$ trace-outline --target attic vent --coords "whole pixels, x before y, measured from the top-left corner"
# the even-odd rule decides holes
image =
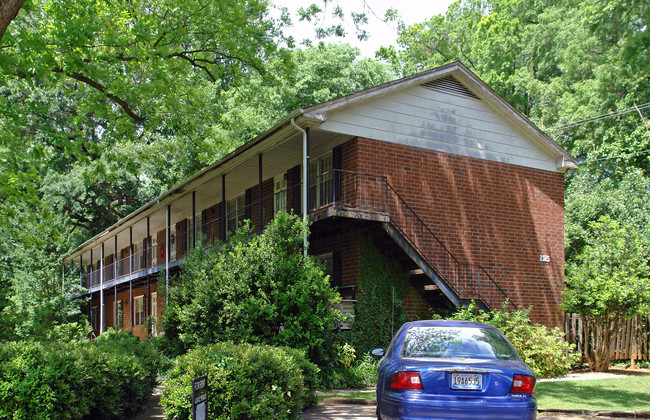
[[[480,99],[473,93],[452,76],[447,76],[423,84],[424,87],[441,92],[448,93],[468,98],[476,99]]]

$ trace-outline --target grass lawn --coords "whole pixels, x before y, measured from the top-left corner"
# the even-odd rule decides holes
[[[560,381],[546,382],[537,383],[537,393],[538,407],[542,409],[583,409],[593,411],[606,411],[610,410],[623,411],[650,411],[650,374],[640,374],[621,377],[593,380]]]
[[[342,398],[359,399],[376,400],[376,394],[374,390],[371,392],[359,390],[360,391],[340,390],[325,390],[317,394],[317,403],[321,403],[324,399],[329,398]]]

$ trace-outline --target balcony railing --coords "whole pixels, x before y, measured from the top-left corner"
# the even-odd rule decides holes
[[[310,212],[328,207],[335,207],[383,213],[388,215],[391,223],[447,285],[462,299],[479,299],[489,308],[499,308],[507,298],[505,293],[483,268],[464,265],[451,253],[428,226],[388,182],[387,177],[342,170],[332,170],[310,180],[308,208]],[[176,234],[172,239],[170,251],[166,250],[166,242],[159,243],[105,266],[103,280],[106,286],[121,278],[146,270],[165,266],[168,251],[170,263],[175,263],[183,258],[188,250],[194,247],[199,238],[203,238],[205,244],[212,245],[224,241],[240,222],[248,218],[253,226],[266,226],[279,207],[300,213],[301,184],[296,184],[283,191],[264,197],[236,210]],[[100,286],[99,268],[85,274],[88,287]]]

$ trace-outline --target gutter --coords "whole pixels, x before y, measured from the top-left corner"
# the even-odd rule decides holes
[[[301,204],[303,217],[303,221],[307,221],[307,208],[308,176],[309,154],[308,132],[296,124],[294,119],[292,116],[290,124],[303,134],[303,148],[302,171],[302,187]],[[303,252],[305,257],[307,256],[308,246],[307,230],[304,230],[303,235]]]

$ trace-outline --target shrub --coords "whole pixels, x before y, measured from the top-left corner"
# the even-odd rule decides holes
[[[98,337],[86,351],[90,352],[88,360],[92,369],[88,371],[96,374],[87,380],[95,380],[102,385],[95,387],[101,391],[106,390],[107,392],[92,393],[95,401],[91,416],[109,418],[118,413],[131,414],[135,413],[141,406],[147,402],[156,383],[161,364],[161,359],[150,342],[141,341],[135,336],[129,332],[124,331],[118,332],[110,329]],[[107,371],[105,366],[110,367]]]
[[[189,253],[182,263],[181,280],[169,288],[169,303],[163,316],[164,346],[173,354],[180,354],[188,349],[223,341],[245,342],[305,349],[311,360],[321,360],[324,347],[328,346],[327,335],[341,315],[334,307],[340,298],[321,268],[312,258],[305,258],[303,254],[303,233],[309,229],[297,216],[279,212],[261,235],[250,235],[250,225],[246,224],[224,246],[208,248],[197,247]]]
[[[128,333],[116,333],[94,342],[59,343],[11,342],[0,344],[0,418],[30,419],[89,418],[119,418],[133,414],[147,401],[155,384],[157,362],[155,355],[147,350],[147,344],[138,341]]]
[[[493,325],[501,330],[514,346],[522,360],[533,370],[538,378],[544,378],[564,376],[579,359],[579,355],[574,352],[575,346],[564,341],[562,332],[557,328],[550,329],[545,326],[531,323],[529,317],[530,309],[508,312],[506,302],[501,310],[487,313],[477,309],[476,305],[473,301],[468,308],[461,308],[453,315],[449,319],[472,321],[480,322]]]
[[[87,392],[83,387],[81,371],[75,360],[76,351],[72,345],[61,345],[54,351],[37,342],[8,342],[0,344],[0,418],[29,419],[47,419],[78,418],[89,412],[89,405],[86,398]]]
[[[191,382],[193,378],[208,375],[208,392],[207,417],[211,419],[255,419],[259,418],[298,419],[305,402],[305,385],[302,371],[308,371],[312,381],[318,368],[309,365],[303,353],[264,345],[238,344],[224,342],[194,349],[184,355],[177,358],[174,366],[169,372],[161,402],[167,418],[189,418],[191,414]]]
[[[309,360],[306,355],[305,351],[288,347],[281,348],[290,355],[302,373],[304,381],[304,393],[303,406],[310,406],[316,404],[316,390],[321,387],[320,376],[320,368]]]
[[[368,354],[365,354],[363,357],[348,367],[340,365],[330,366],[321,368],[321,383],[323,387],[327,389],[342,389],[363,388],[376,385],[377,377],[377,360]]]

